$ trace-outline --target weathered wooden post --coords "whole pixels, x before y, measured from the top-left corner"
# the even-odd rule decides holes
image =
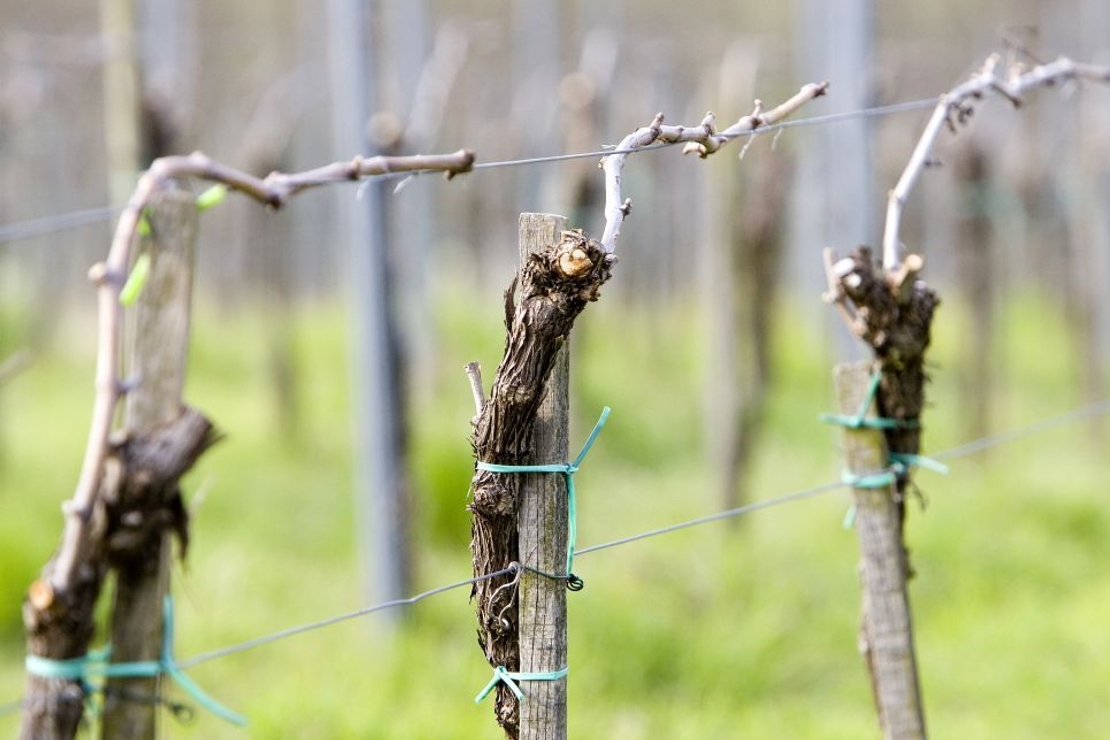
[[[468,366],[476,405],[473,445],[477,461],[471,484],[472,554],[479,643],[495,674],[479,699],[495,691],[495,716],[510,738],[561,738],[566,736],[565,701],[566,656],[565,595],[555,591],[572,585],[567,539],[569,490],[549,479],[529,503],[522,502],[522,467],[533,468],[537,445],[561,458],[554,467],[568,477],[575,470],[566,460],[566,429],[555,426],[561,413],[553,401],[544,400],[560,387],[549,379],[559,365],[565,366],[565,346],[576,318],[589,302],[597,299],[617,260],[615,250],[623,221],[631,211],[631,200],[621,197],[622,172],[628,151],[657,142],[687,142],[687,150],[706,157],[736,136],[779,121],[810,100],[825,93],[828,83],[804,85],[792,99],[767,112],[758,101],[753,112],[719,133],[709,113],[697,127],[663,126],[663,113],[624,138],[615,153],[604,158],[606,225],[600,240],[588,239],[579,231],[562,231],[563,218],[526,213],[522,218],[522,264],[505,297],[506,346],[487,402],[476,363]],[[536,431],[542,401],[550,403],[551,425]],[[526,681],[533,699],[527,697],[515,681]],[[525,721],[517,701],[526,701],[528,717]]]
[[[568,518],[568,494],[565,476],[557,473],[522,476],[519,489],[520,509],[518,516],[519,561],[523,566],[561,575],[567,564]],[[526,570],[520,576],[518,600],[520,671],[524,673],[546,673],[561,670],[567,666],[567,583]],[[565,340],[557,352],[536,413],[531,457],[525,464],[562,463],[568,460],[569,410],[569,346]],[[520,704],[520,740],[564,740],[567,736],[567,682],[565,678],[530,683],[527,688],[527,700]],[[521,265],[525,264],[530,256],[558,243],[566,224],[566,217],[524,212],[520,217],[519,240]]]
[[[851,332],[872,350],[877,365],[855,366],[837,371],[837,390],[845,417],[835,420],[845,425],[849,470],[857,502],[857,516],[863,558],[861,568],[864,595],[861,645],[867,658],[882,730],[888,740],[924,739],[925,729],[913,650],[912,629],[904,581],[912,573],[902,538],[906,499],[910,491],[909,466],[929,463],[919,455],[926,377],[924,357],[930,343],[931,325],[940,298],[919,276],[925,261],[919,254],[903,254],[900,226],[906,200],[930,159],[933,146],[941,130],[963,122],[972,114],[971,103],[988,92],[998,92],[1017,105],[1026,89],[1077,77],[1110,81],[1110,69],[1075,63],[1065,57],[1027,71],[1018,67],[1000,75],[998,56],[991,56],[977,74],[941,96],[898,182],[888,195],[881,265],[876,265],[870,249],[864,246],[838,261],[830,248],[823,252],[829,290],[824,299],[836,306]],[[869,409],[859,409],[865,400],[869,408],[873,399],[879,419],[864,424]]]
[[[567,464],[567,343],[575,318],[598,294],[616,259],[596,241],[563,229],[565,218],[541,214],[523,214],[520,224],[522,264],[506,296],[506,346],[487,401],[475,363],[468,366],[477,405],[473,444],[478,463],[472,482],[472,559],[477,582],[473,592],[479,624],[479,643],[496,674],[482,696],[494,692],[495,716],[509,738],[566,738],[566,617],[568,502],[565,475],[514,470],[542,463]]]
[[[138,259],[149,259],[149,273],[135,308],[134,332],[130,346],[130,376],[136,384],[126,396],[125,427],[129,436],[141,436],[180,417],[190,330],[190,315],[198,216],[194,195],[183,191],[166,191],[155,196],[148,215],[149,233],[140,239]],[[132,511],[136,541],[112,558],[112,566],[116,573],[116,587],[111,616],[110,635],[113,662],[158,660],[163,646],[163,599],[168,594],[172,553],[171,528],[186,526],[177,488],[162,492],[169,500],[134,502],[126,500],[131,491],[122,489],[120,505]],[[151,700],[159,694],[160,677],[111,678],[106,686],[102,738],[155,738],[158,703]],[[160,522],[141,522],[140,506],[147,518],[163,518]]]
[[[883,736],[888,740],[923,740],[926,736],[923,710],[917,671],[907,583],[908,566],[902,535],[902,514],[896,477],[890,470],[889,454],[883,431],[879,428],[863,426],[853,428],[845,426],[842,432],[847,474],[853,482],[855,521],[861,552],[859,571],[862,589],[862,600],[859,645],[868,667]],[[863,405],[867,404],[866,417],[876,417],[872,380],[875,369],[870,361],[838,365],[834,370],[834,382],[840,413],[845,416],[863,415]]]

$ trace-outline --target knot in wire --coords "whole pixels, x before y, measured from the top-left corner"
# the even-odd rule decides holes
[[[547,573],[519,563],[510,564],[510,568],[516,566],[553,579],[566,580],[568,590],[579,591],[585,586],[583,580],[574,574],[572,567],[577,538],[577,508],[574,476],[578,471],[583,460],[593,445],[611,412],[610,407],[606,406],[577,456],[571,462],[527,465],[514,465],[493,463],[482,461],[476,463],[477,469],[496,473],[558,473],[564,475],[567,487],[568,527],[566,570],[565,575]]]
[[[181,668],[174,657],[174,614],[172,597],[167,595],[163,604],[163,631],[161,656],[156,660],[114,663],[110,662],[110,648],[90,652],[83,656],[69,659],[54,659],[32,654],[25,657],[25,670],[30,674],[46,678],[78,681],[87,695],[96,689],[90,682],[90,678],[108,679],[118,677],[151,677],[166,674],[184,691],[208,711],[230,723],[242,726],[247,724],[246,719],[209,697]]]

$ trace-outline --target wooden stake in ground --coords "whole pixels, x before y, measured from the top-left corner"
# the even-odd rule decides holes
[[[883,735],[886,740],[924,740],[926,733],[915,656],[912,625],[907,589],[907,569],[902,537],[902,514],[898,505],[895,475],[890,473],[889,455],[883,431],[879,429],[844,427],[843,437],[848,474],[856,481],[853,489],[856,511],[855,521],[861,552],[859,571],[863,594],[859,645],[868,666]],[[834,382],[841,414],[852,417],[867,401],[874,369],[870,361],[836,366],[834,373]],[[872,402],[867,416],[877,416]]]
[[[558,473],[524,475],[519,483],[520,511],[518,516],[519,562],[524,566],[555,574],[563,574],[567,564],[568,519],[568,494],[565,476]],[[518,598],[520,671],[524,673],[543,673],[561,670],[567,666],[567,583],[524,570],[520,577]],[[533,452],[526,464],[562,463],[568,460],[569,408],[569,347],[565,340],[558,350],[537,411],[533,434]],[[523,740],[564,740],[567,736],[567,678],[527,684],[527,701],[521,702],[519,737]],[[520,255],[522,266],[534,254],[559,241],[559,236],[566,226],[566,218],[545,214],[525,213],[520,216]]]
[[[543,444],[559,462],[566,462],[565,430],[561,440],[547,428],[534,433],[546,387],[579,313],[599,295],[600,286],[609,279],[616,258],[578,232],[561,231],[562,218],[528,214],[522,217],[521,234],[534,233],[541,243],[525,259],[506,296],[506,346],[488,400],[483,397],[475,365],[470,367],[477,409],[473,442],[477,461],[499,465],[524,466],[537,458],[536,443]],[[545,484],[548,476],[506,474],[476,469],[471,486],[472,537],[471,548],[475,577],[501,571],[518,562],[543,564],[547,572],[561,574],[566,564],[566,493],[559,480],[522,506],[522,485]],[[479,623],[479,642],[491,666],[514,672],[565,668],[565,619],[562,627],[519,629],[523,618],[542,620],[564,607],[551,589],[565,588],[562,582],[544,583],[537,580],[524,587],[520,595],[529,604],[519,608],[514,574],[477,582],[473,591]],[[532,726],[561,726],[565,737],[565,719],[554,719],[552,706],[564,700],[565,680],[524,683]],[[518,700],[508,685],[496,685],[495,716],[509,738],[517,738],[522,730]],[[522,520],[526,531],[542,530],[542,544],[524,550],[517,530]],[[533,525],[535,511],[563,512],[561,522]],[[522,668],[522,649],[527,654],[528,668]],[[532,734],[528,737],[558,737],[552,734]]]
[[[887,421],[879,431],[851,426],[846,432],[850,474],[856,477],[857,518],[863,557],[864,615],[860,641],[867,657],[884,737],[895,740],[926,736],[914,663],[912,633],[904,582],[912,573],[902,537],[906,499],[911,483],[907,467],[919,451],[926,376],[924,357],[930,342],[931,321],[940,299],[919,276],[925,262],[919,254],[904,255],[900,234],[901,215],[909,194],[931,158],[931,151],[941,131],[963,122],[971,113],[971,103],[989,92],[998,92],[1017,106],[1028,89],[1072,79],[1110,80],[1110,68],[1076,63],[1064,58],[1026,70],[1018,66],[1000,74],[998,57],[993,55],[973,78],[941,96],[898,183],[889,193],[881,266],[875,265],[870,249],[862,247],[848,257],[836,260],[830,248],[824,254],[829,290],[824,299],[837,307],[852,332],[871,348],[877,361],[878,383],[865,393],[873,373],[870,366],[837,371],[837,389],[845,414],[855,414],[863,398],[873,393],[878,414]],[[900,456],[901,468],[891,469],[890,455]],[[882,470],[883,480],[867,477]]]
[[[168,191],[155,196],[149,213],[150,235],[141,239],[138,260],[149,260],[149,274],[135,307],[130,374],[136,384],[126,397],[125,426],[129,435],[143,435],[180,417],[190,328],[190,312],[198,218],[196,199],[184,191]],[[183,557],[186,543],[186,516],[176,484],[167,490],[155,491],[148,500],[134,500],[136,491],[121,491],[119,505],[130,511],[128,546],[113,553],[111,564],[116,573],[116,588],[111,617],[110,636],[113,662],[158,660],[163,646],[163,600],[170,590],[171,530],[179,533]],[[160,678],[112,678],[107,685],[101,736],[107,738],[155,738],[158,703],[149,701],[159,693]]]
[[[120,440],[112,437],[118,404],[134,384],[119,375],[123,291],[129,284],[132,247],[152,200],[181,177],[215,181],[276,208],[306,189],[392,172],[433,169],[447,172],[449,177],[472,169],[474,152],[462,150],[452,155],[356,158],[296,174],[271,173],[265,180],[215,162],[199,153],[157,159],[140,179],[119,220],[107,259],[91,267],[89,276],[98,289],[98,334],[96,394],[85,455],[73,497],[63,505],[65,523],[59,547],[29,590],[22,609],[29,660],[21,739],[73,738],[84,712],[85,685],[80,674],[94,630],[93,612],[111,559],[144,537],[141,532],[158,522],[164,529],[166,516],[181,522],[180,512],[138,510],[119,505],[121,500],[144,502],[175,501],[177,481],[215,440],[211,424],[198,412],[186,408],[173,420],[145,434]],[[59,670],[58,661],[70,661]]]
[[[159,658],[162,637],[163,543],[167,532],[174,531],[185,541],[185,516],[178,491],[178,480],[214,440],[211,424],[200,413],[180,406],[180,391],[187,334],[187,301],[192,275],[182,261],[191,262],[196,206],[192,196],[170,192],[156,195],[148,219],[153,239],[144,239],[149,269],[140,301],[134,375],[124,388],[112,388],[117,392],[129,391],[129,434],[108,441],[102,472],[97,476],[95,494],[83,510],[70,503],[66,513],[81,524],[82,537],[62,545],[29,590],[23,611],[29,655],[47,662],[85,658],[94,631],[93,610],[108,568],[117,568],[123,587],[118,595],[113,624],[114,662]],[[29,669],[21,737],[30,740],[74,737],[83,713],[85,692],[79,677],[56,677]],[[107,706],[111,713],[105,718],[105,737],[154,737],[154,680],[132,680],[108,693],[127,700]],[[119,309],[120,281],[112,284],[113,306]],[[57,579],[63,562],[71,576],[63,580]]]

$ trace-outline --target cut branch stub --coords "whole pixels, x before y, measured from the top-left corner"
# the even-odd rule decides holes
[[[829,299],[838,303],[844,308],[850,329],[872,348],[881,368],[882,376],[877,399],[881,416],[903,422],[902,426],[885,431],[890,452],[916,454],[920,451],[920,416],[924,407],[926,373],[923,359],[930,342],[931,323],[940,298],[916,274],[924,264],[920,257],[911,254],[895,272],[885,273],[875,264],[870,248],[861,246],[853,255],[838,261],[826,260],[830,289]],[[897,488],[903,497],[909,479],[902,475]]]
[[[181,499],[178,481],[193,465],[200,455],[219,439],[211,423],[196,410],[186,407],[173,422],[154,428],[147,434],[122,441],[113,447],[112,459],[126,474],[117,486],[105,493],[108,515],[107,541],[109,558],[116,567],[131,566],[137,555],[158,547],[164,532],[173,532],[179,540],[181,558],[185,556],[188,544],[187,513]]]
[[[29,590],[23,612],[28,654],[58,660],[82,657],[87,653],[94,629],[93,612],[110,561],[123,550],[140,549],[167,530],[174,530],[184,539],[184,510],[177,495],[178,480],[216,439],[212,426],[199,412],[186,408],[177,419],[148,433],[112,446],[101,487],[90,511],[70,513],[86,520],[86,534],[75,556],[73,576],[66,591],[55,590],[50,579],[58,557],[53,558]],[[21,738],[74,738],[83,712],[84,691],[79,681],[43,677],[28,673]],[[120,507],[121,491],[143,494],[131,497],[126,508]],[[165,501],[167,490],[175,495]],[[141,507],[144,503],[150,503],[150,510]]]
[[[713,114],[708,112],[699,125],[693,126],[664,125],[663,113],[658,113],[649,125],[636,130],[624,138],[617,147],[615,152],[604,157],[600,163],[605,175],[605,226],[600,242],[604,252],[614,253],[624,218],[631,212],[631,201],[622,196],[622,173],[625,160],[629,152],[655,144],[672,144],[687,142],[684,153],[694,152],[703,158],[716,151],[728,141],[781,121],[793,113],[806,103],[827,93],[829,82],[805,84],[794,96],[770,111],[764,111],[762,102],[757,100],[752,113],[741,118],[737,123],[718,133],[716,129]]]
[[[596,300],[601,286],[609,279],[616,257],[605,253],[597,242],[585,238],[579,231],[563,232],[559,241],[526,259],[510,289],[505,350],[489,397],[475,423],[473,444],[477,460],[500,464],[521,464],[530,451],[537,410],[558,350],[567,340],[576,318],[590,301]],[[471,485],[472,538],[471,547],[475,577],[507,568],[513,562],[518,560],[517,515],[520,503],[515,476],[476,470]],[[503,666],[510,671],[519,671],[518,616],[514,588],[500,588],[513,580],[511,575],[476,583],[472,595],[476,601],[479,642],[491,666]],[[518,735],[518,701],[503,684],[497,688],[496,717],[511,739]]]

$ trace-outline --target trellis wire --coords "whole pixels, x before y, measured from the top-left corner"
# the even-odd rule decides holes
[[[124,206],[103,206],[18,222],[0,226],[0,245],[64,231],[107,221],[122,210]],[[861,118],[877,117],[935,107],[937,98],[927,98],[865,109],[823,115],[786,121],[763,127],[727,138],[749,137],[793,127],[819,125]],[[594,158],[620,153],[631,154],[669,148],[674,144],[664,143],[633,149],[623,150],[612,148],[588,152],[574,153],[478,163],[473,164],[474,171]],[[363,178],[363,182],[375,179],[407,179],[417,176],[420,172],[390,173]]]
[[[271,643],[296,635],[330,626],[345,621],[388,609],[415,604],[432,596],[516,572],[514,566],[461,581],[431,589],[411,597],[392,600],[368,607],[302,625],[289,628],[224,648],[210,651],[176,663],[180,669],[186,669],[195,665]]]
[[[100,206],[51,216],[47,216],[0,226],[0,244],[14,242],[64,231],[107,221],[122,210],[123,206]]]
[[[514,574],[518,566],[514,564],[508,568],[427,590],[412,597],[388,601],[328,618],[285,629],[240,643],[206,652],[178,662],[180,668],[185,669],[207,661],[225,657],[301,634],[388,609],[416,604],[430,597],[505,575]],[[698,526],[813,497],[846,487],[848,483],[838,480],[773,498],[576,550],[576,556],[612,548]],[[935,460],[951,460],[970,456],[984,450],[1084,419],[1090,419],[1110,412],[1110,399],[1106,399],[1009,431],[980,438],[930,455]],[[0,716],[14,713],[22,709],[22,699],[0,705]]]
[[[412,604],[432,596],[485,580],[512,573],[514,568],[505,569],[424,592],[408,599],[399,599],[298,627],[291,628],[263,637],[180,661],[179,666],[186,668],[201,662],[228,655],[353,618],[390,608]],[[575,550],[577,555],[608,549],[693,527],[711,523],[788,503],[805,499],[847,487],[844,481],[838,480],[810,488],[687,521]],[[1110,412],[1110,398],[1023,427],[969,442],[932,455],[933,459],[958,459],[1006,443],[1079,420]]]
[[[395,599],[321,620],[289,628],[240,643],[200,654],[178,663],[182,669],[388,609],[412,605],[437,595],[515,572],[515,566],[428,590],[408,598]],[[844,481],[834,481],[810,488],[576,550],[575,555],[582,555],[615,547],[813,497],[846,487]],[[945,460],[967,457],[984,450],[1082,419],[1088,419],[1110,412],[1110,398],[1010,431],[985,437],[933,454],[932,459]],[[56,233],[106,221],[122,210],[122,206],[103,206],[0,226],[0,244]],[[936,97],[882,106],[787,121],[746,132],[729,138],[749,137],[792,127],[818,125],[862,118],[877,117],[935,107]],[[620,153],[631,154],[668,148],[672,142],[624,150],[613,148],[596,151],[479,163],[473,166],[474,170],[493,169],[594,158]],[[22,709],[22,699],[0,705],[0,717]],[[363,179],[395,179],[414,176],[421,173],[389,173]]]

